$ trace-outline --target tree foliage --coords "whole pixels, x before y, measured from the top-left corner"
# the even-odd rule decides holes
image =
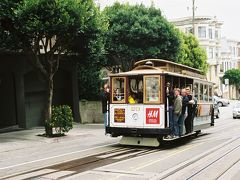
[[[4,51],[8,49],[19,52],[20,50],[27,55],[35,67],[43,76],[45,78],[48,90],[47,93],[47,104],[45,112],[45,120],[48,125],[51,118],[51,112],[53,92],[53,78],[59,67],[59,62],[63,54],[76,54],[78,58],[87,59],[91,59],[100,65],[103,62],[99,62],[104,58],[100,58],[104,52],[104,41],[101,35],[107,29],[107,24],[100,15],[100,11],[94,4],[92,0],[11,0],[2,0],[0,3],[0,28],[1,42],[6,42],[1,44],[0,45],[0,49]]]
[[[229,69],[231,70],[227,70],[224,74],[223,79],[223,83],[225,79],[229,79],[229,84],[231,85],[235,85],[239,87],[240,87],[240,69]]]
[[[101,83],[100,72],[101,66],[96,66],[89,61],[90,62],[85,62],[84,66],[80,64],[78,66],[78,71],[79,97],[80,99],[93,100],[99,100],[100,89]]]
[[[194,36],[191,34],[183,34],[182,32],[178,32],[180,33],[181,42],[181,46],[179,55],[177,59],[177,62],[200,70],[204,73],[206,73],[208,67],[207,62],[207,56],[206,51],[202,48],[200,46],[198,41],[195,36]]]
[[[109,21],[109,29],[106,36],[107,65],[111,66],[114,65],[120,65],[121,69],[124,71],[131,69],[133,64],[137,60],[148,58],[159,58],[171,60],[173,61],[177,59],[180,48],[180,44],[181,42],[178,36],[179,35],[174,26],[167,21],[162,15],[161,11],[157,9],[152,6],[148,8],[143,5],[139,5],[131,6],[128,4],[123,4],[115,3],[112,7],[107,7],[104,11]]]

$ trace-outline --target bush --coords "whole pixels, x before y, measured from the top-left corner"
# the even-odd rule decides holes
[[[50,124],[52,128],[54,128],[57,134],[63,134],[73,128],[73,117],[71,108],[67,105],[61,105],[59,106],[52,106],[52,115],[51,124]]]

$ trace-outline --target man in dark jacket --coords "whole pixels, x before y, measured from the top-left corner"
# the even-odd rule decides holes
[[[194,103],[195,105],[192,95],[189,93],[191,92],[189,87],[186,88],[186,93],[189,101],[187,107],[187,114],[188,114],[185,120],[185,124],[186,134],[191,133],[193,130],[193,121],[195,113]]]
[[[104,121],[105,129],[108,125],[109,127],[109,106],[110,100],[109,85],[107,84],[104,85],[104,90],[101,96],[102,102],[102,112],[104,116]]]
[[[185,116],[187,108],[189,101],[186,91],[186,89],[182,89],[181,91],[182,99],[182,112],[179,119],[180,119],[179,122],[179,132],[180,136],[183,135],[183,124],[186,116]]]

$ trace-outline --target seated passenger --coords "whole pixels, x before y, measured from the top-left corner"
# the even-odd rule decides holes
[[[118,88],[114,90],[114,96],[113,100],[116,101],[121,101],[122,99],[119,88]]]
[[[134,93],[130,93],[130,94],[128,98],[128,103],[131,104],[136,104],[137,103],[135,94]]]

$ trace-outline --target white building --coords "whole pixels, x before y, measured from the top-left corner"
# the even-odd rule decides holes
[[[207,55],[208,55],[208,59],[207,61],[209,65],[209,68],[207,74],[207,79],[214,82],[215,84],[215,91],[220,92],[221,90],[219,76],[220,71],[221,41],[221,28],[223,24],[223,22],[218,20],[214,17],[202,16],[197,16],[196,18],[195,16],[194,31],[194,35],[198,38],[200,46],[206,49]],[[192,17],[185,17],[187,18],[182,18],[171,20],[169,21],[171,22],[176,26],[186,33],[192,32],[193,27],[192,22]]]
[[[237,40],[231,40],[226,38],[222,38],[221,41],[221,62],[220,60],[221,65],[219,77],[221,79],[226,71],[232,69],[238,68],[238,44],[239,44]],[[232,86],[226,85],[220,81],[221,92],[222,92],[223,97],[230,98],[236,98],[237,96],[237,91],[235,86]]]
[[[240,68],[240,43],[239,41],[237,46],[238,50],[238,68]]]

